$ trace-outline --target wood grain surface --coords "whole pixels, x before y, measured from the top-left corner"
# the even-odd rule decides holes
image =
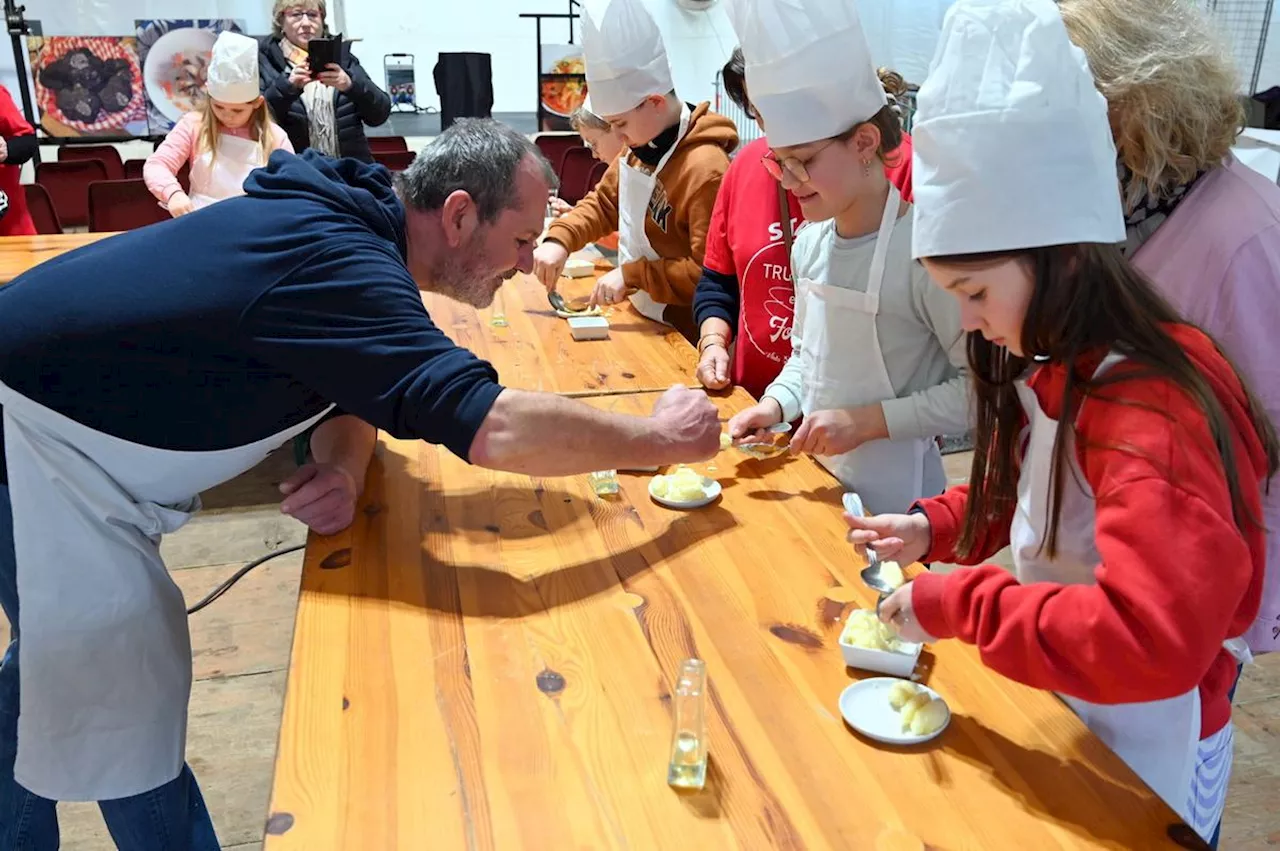
[[[706,508],[685,512],[662,508],[647,496],[648,475],[620,474],[622,494],[597,498],[584,477],[542,480],[474,468],[435,446],[383,437],[371,472],[362,514],[348,533],[312,540],[306,557],[265,848],[274,851],[338,849],[876,849],[880,851],[1177,847],[1178,820],[1057,698],[989,673],[972,648],[953,641],[932,646],[922,657],[923,678],[949,701],[954,720],[939,740],[910,749],[877,745],[848,729],[836,709],[842,688],[867,675],[845,668],[836,639],[850,608],[874,606],[874,595],[856,579],[863,562],[845,541],[837,484],[807,457],[753,461],[731,449],[699,468],[722,483],[722,497]],[[702,793],[678,794],[664,782],[671,734],[671,688],[682,658],[704,658],[709,672],[710,780]],[[644,414],[652,396],[608,396],[589,402],[615,411]],[[725,418],[752,402],[738,390],[717,402]]]
[[[71,233],[67,234],[0,237],[0,284],[7,283],[34,266],[56,256],[114,235],[110,233]]]
[[[424,301],[432,318],[454,341],[494,364],[502,384],[517,389],[557,392],[666,389],[675,381],[696,385],[697,354],[678,331],[643,317],[627,302],[606,309],[611,334],[607,340],[573,341],[567,321],[557,316],[548,302],[546,291],[532,276],[520,274],[504,285],[494,306],[505,308],[507,327],[491,326],[492,308],[478,310],[435,294],[424,294]],[[559,290],[568,301],[584,303],[594,284],[594,278],[562,279]]]

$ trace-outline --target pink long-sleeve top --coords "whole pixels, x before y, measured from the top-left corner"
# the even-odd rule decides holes
[[[1224,164],[1203,176],[1188,195],[1135,254],[1132,260],[1184,317],[1212,335],[1233,362],[1274,423],[1280,424],[1280,344],[1276,333],[1280,325],[1280,187],[1230,156]],[[1261,610],[1245,637],[1254,653],[1280,650],[1280,481],[1273,480],[1263,498],[1263,520],[1268,533]]]
[[[184,164],[193,162],[198,153],[198,145],[201,123],[201,114],[196,111],[186,114],[174,127],[153,154],[147,158],[143,171],[143,178],[149,190],[160,202],[167,204],[174,193],[182,189],[176,175]],[[273,151],[282,149],[293,153],[293,148],[284,130],[273,121],[269,126],[273,142]],[[247,139],[251,138],[250,128],[223,128],[221,132]],[[193,193],[205,194],[206,187],[197,185],[198,177],[193,170],[191,189]]]

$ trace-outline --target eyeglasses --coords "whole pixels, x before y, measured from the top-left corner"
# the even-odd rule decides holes
[[[295,23],[304,20],[308,20],[319,23],[322,19],[322,15],[319,11],[311,10],[291,9],[284,12],[284,17],[290,21]]]
[[[807,183],[810,178],[807,168],[808,164],[812,163],[820,153],[836,141],[836,139],[829,139],[809,156],[803,160],[793,157],[788,157],[779,161],[775,152],[771,150],[762,158],[761,162],[766,171],[776,180],[782,182],[785,174],[789,175],[798,184]]]

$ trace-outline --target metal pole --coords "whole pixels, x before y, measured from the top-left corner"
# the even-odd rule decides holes
[[[30,31],[24,16],[25,7],[16,5],[15,0],[4,0],[5,19],[11,41],[24,116],[33,129],[39,127],[34,106],[31,99],[28,77],[26,57],[21,38]],[[41,163],[38,145],[32,161],[35,166]]]

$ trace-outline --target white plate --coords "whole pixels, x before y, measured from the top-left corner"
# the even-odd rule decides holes
[[[715,480],[704,477],[703,488],[704,494],[703,498],[687,502],[680,502],[656,495],[653,490],[654,479],[650,480],[648,487],[649,494],[654,501],[664,506],[676,509],[692,509],[702,507],[711,503],[719,496],[722,490],[720,483]]]
[[[900,679],[887,677],[880,677],[860,681],[849,686],[840,694],[839,708],[843,717],[855,730],[871,739],[882,743],[898,745],[916,745],[932,740],[946,730],[951,720],[951,712],[948,705],[946,719],[938,730],[928,735],[918,736],[903,731],[900,712],[892,708],[888,699],[889,690]],[[926,686],[917,684],[917,688],[930,694],[932,698],[941,699],[937,693]]]
[[[143,71],[144,84],[150,99],[164,116],[175,122],[181,120],[185,113],[184,105],[172,102],[162,86],[166,75],[172,73],[172,59],[179,54],[197,54],[211,51],[217,35],[210,30],[186,27],[171,30],[159,38],[148,52]]]

